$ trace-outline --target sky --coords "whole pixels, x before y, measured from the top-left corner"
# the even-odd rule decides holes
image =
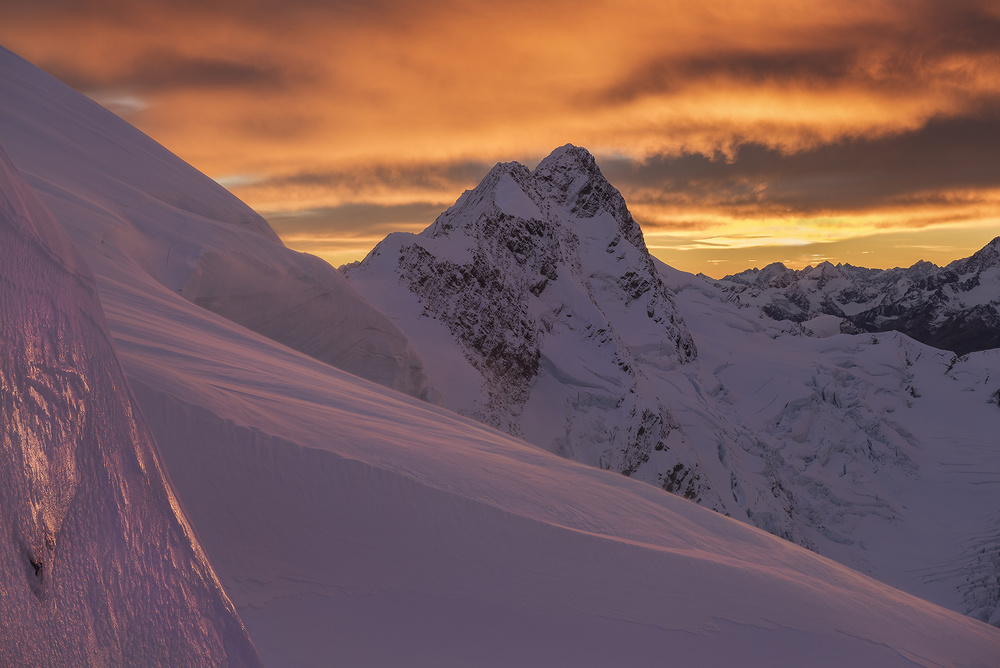
[[[390,231],[420,231],[500,161],[518,161],[532,168],[553,149],[569,142],[590,149],[608,179],[621,190],[654,255],[676,268],[718,277],[778,260],[796,268],[826,260],[873,267],[907,266],[921,259],[941,264],[970,255],[1000,233],[1000,3],[987,0],[730,0],[521,1],[400,0],[1,0],[0,43],[114,111],[239,196],[267,219],[288,246],[322,256],[336,265],[361,258]]]

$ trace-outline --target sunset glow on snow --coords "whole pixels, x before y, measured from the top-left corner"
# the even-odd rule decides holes
[[[654,254],[675,267],[717,276],[779,260],[796,268],[823,260],[883,268],[923,260],[944,263],[975,251],[1000,232],[1000,8],[990,2],[619,2],[607,3],[353,2],[175,2],[69,2],[57,0],[6,6],[1,42],[115,111],[260,211],[290,246],[341,263],[360,258],[389,231],[422,229],[500,160],[534,165],[555,147],[570,142],[593,151],[609,180],[621,189]]]

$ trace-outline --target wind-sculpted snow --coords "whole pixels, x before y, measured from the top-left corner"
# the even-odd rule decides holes
[[[0,339],[4,347],[0,363],[0,451],[4,464],[0,480],[0,561],[0,662],[8,666],[73,665],[258,665],[260,660],[164,481],[148,430],[136,409],[105,325],[92,274],[72,243],[0,149]]]
[[[617,190],[605,180],[590,153],[568,145],[554,152],[533,171],[515,162],[496,165],[477,188],[465,194],[420,235],[391,234],[362,263],[345,268],[347,275],[363,294],[397,322],[429,364],[433,386],[441,388],[444,404],[497,428],[574,459],[640,478],[722,509],[718,495],[706,490],[695,454],[675,433],[677,423],[642,370],[643,365],[674,369],[697,358],[696,346],[655,270],[638,227]],[[456,346],[463,358],[459,373],[451,360]]]
[[[336,270],[318,258],[288,250],[262,218],[220,186],[117,117],[0,47],[0,138],[15,163],[83,252],[101,280],[105,274],[139,269],[191,301],[320,360],[414,396],[426,396],[428,390],[421,362],[400,331],[356,292]]]
[[[319,258],[268,245],[240,253],[215,249],[206,250],[203,242],[196,263],[177,292],[194,303],[312,357],[359,376],[419,398],[428,398],[429,389],[420,358],[395,326],[358,294],[334,268]]]
[[[929,345],[961,354],[1000,347],[1000,241],[999,237],[969,258],[958,260],[943,268],[921,261],[909,268],[884,271],[824,263],[798,271],[788,269],[779,263],[729,276],[715,283],[726,290],[736,303],[758,306],[768,316],[777,320],[786,319],[802,323],[823,314],[841,318],[840,329],[847,333],[898,331]]]
[[[120,283],[107,295],[116,340],[145,415],[155,431],[173,482],[265,661],[278,665],[510,666],[705,665],[989,665],[1000,649],[999,630],[911,597],[782,540],[626,477],[571,462],[447,411],[364,382],[285,349],[160,290],[143,291],[143,304],[129,298],[135,287]]]

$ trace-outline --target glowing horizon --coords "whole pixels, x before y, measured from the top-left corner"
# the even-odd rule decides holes
[[[817,258],[883,268],[927,260],[940,264],[969,255],[1000,233],[1000,8],[986,1],[963,0],[945,5],[932,0],[826,3],[809,0],[752,3],[630,0],[611,4],[449,2],[270,0],[151,0],[13,2],[0,29],[0,42],[116,112],[262,212],[289,246],[341,263],[360,258],[388,232],[421,230],[500,160],[534,165],[558,145],[573,143],[590,149],[610,182],[621,190],[655,255],[681,269],[721,275],[777,260],[798,268]]]

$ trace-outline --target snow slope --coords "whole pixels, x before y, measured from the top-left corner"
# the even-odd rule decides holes
[[[123,121],[0,46],[0,141],[49,209],[59,217],[98,273],[141,271],[195,303],[330,364],[416,396],[425,396],[428,390],[421,363],[400,332],[352,289],[338,272],[318,258],[286,249],[265,221],[235,197]]]
[[[499,666],[715,664],[768,665],[989,665],[1000,649],[999,630],[911,597],[792,544],[623,476],[573,463],[448,412],[371,385],[282,348],[163,292],[150,294],[156,318],[128,298],[129,285],[107,285],[105,293],[119,348],[146,416],[153,426],[174,484],[264,659],[275,665],[325,665],[333,657],[351,665]]]
[[[58,224],[44,208],[0,147],[0,336],[4,351],[0,361],[0,450],[5,465],[0,480],[0,602],[0,656],[4,665],[259,665],[259,657],[168,488],[155,455],[149,431],[136,408],[106,328],[92,273]]]
[[[196,305],[134,258],[125,233],[107,251],[98,238],[120,222],[121,196],[146,201],[139,186],[121,187],[123,177],[156,169],[145,162],[144,143],[97,107],[77,105],[61,87],[46,93],[49,79],[15,62],[24,90],[16,98],[21,118],[63,118],[49,106],[73,104],[78,122],[121,144],[122,155],[82,173],[59,167],[57,145],[77,142],[67,125],[36,125],[36,153],[25,139],[11,158],[31,162],[35,183],[93,267],[111,334],[144,416],[152,429],[178,498],[265,661],[273,665],[664,665],[990,665],[1000,653],[1000,630],[905,594],[783,540],[626,477],[568,461],[464,418],[332,368]],[[163,197],[199,191],[178,175]],[[212,221],[202,221],[207,241],[216,238]],[[2,117],[9,126],[11,97],[4,97]],[[102,202],[100,207],[72,199],[77,193]]]

